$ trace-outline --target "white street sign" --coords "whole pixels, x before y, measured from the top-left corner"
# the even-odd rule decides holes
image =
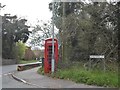
[[[90,58],[104,58],[104,55],[90,55]]]

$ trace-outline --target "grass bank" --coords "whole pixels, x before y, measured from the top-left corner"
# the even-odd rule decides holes
[[[61,69],[56,72],[55,77],[62,79],[65,79],[75,81],[77,83],[84,83],[90,85],[94,85],[106,87],[118,87],[118,74],[114,72],[109,72],[111,71],[107,72],[109,71],[104,72],[99,70],[94,70],[88,71],[83,68],[79,67],[72,67],[68,69]]]
[[[57,70],[57,72],[53,75],[55,76],[48,74],[47,74],[48,76],[55,77],[60,79],[64,79],[73,81],[77,83],[84,83],[89,85],[93,85],[107,87],[118,87],[118,74],[114,72],[115,73],[111,72],[106,72],[108,71],[104,72],[99,70],[94,70],[88,71],[81,67],[75,66],[73,67],[72,67],[68,69],[61,69]],[[41,67],[38,71],[38,73],[44,75],[43,67],[42,69]]]

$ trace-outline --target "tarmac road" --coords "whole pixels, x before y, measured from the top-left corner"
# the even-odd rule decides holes
[[[14,79],[13,78],[11,75],[11,73],[18,72],[16,71],[17,65],[7,65],[5,66],[0,66],[0,69],[2,69],[2,71],[0,71],[0,81],[2,81],[1,84],[2,84],[1,88],[36,88],[36,87],[31,85],[25,84],[21,82],[17,81]]]

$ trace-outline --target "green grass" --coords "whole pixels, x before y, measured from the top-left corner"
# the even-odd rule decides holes
[[[94,85],[108,87],[118,87],[118,75],[117,73],[109,72],[105,71],[107,72],[98,71],[98,70],[87,71],[82,68],[78,67],[74,67],[67,69],[59,70],[56,72],[55,77],[62,79],[65,79],[75,81],[77,83],[84,83],[90,85]]]
[[[43,68],[39,68],[37,71],[38,74],[40,74],[44,75],[44,70],[43,69],[45,68],[41,67]]]
[[[37,60],[27,60],[29,61],[25,60],[21,60],[20,59],[19,64],[24,64],[37,62]]]

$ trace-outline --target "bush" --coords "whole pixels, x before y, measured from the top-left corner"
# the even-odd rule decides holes
[[[25,51],[26,47],[25,44],[20,41],[21,42],[17,42],[16,44],[17,48],[17,58],[20,60],[24,58]]]

